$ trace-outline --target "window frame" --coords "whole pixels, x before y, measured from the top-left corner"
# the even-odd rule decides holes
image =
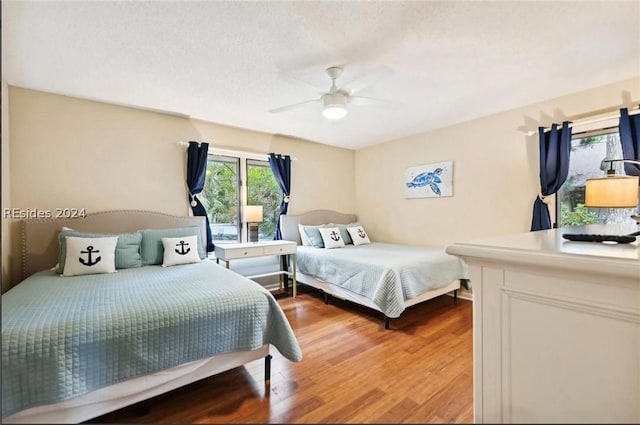
[[[237,160],[239,165],[238,180],[238,200],[237,198],[238,213],[239,241],[231,242],[215,241],[213,242],[222,244],[229,243],[244,243],[248,242],[248,226],[243,222],[245,208],[248,201],[248,167],[250,161],[264,162],[265,166],[270,168],[268,155],[255,153],[237,151],[225,149],[213,148],[209,148],[207,161],[211,161],[213,157],[220,157],[231,158]],[[262,166],[261,164],[256,166]]]

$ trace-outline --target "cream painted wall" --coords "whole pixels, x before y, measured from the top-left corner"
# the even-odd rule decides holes
[[[118,209],[146,209],[181,215],[190,214],[184,182],[186,151],[175,142],[194,140],[232,149],[289,154],[297,158],[292,165],[292,192],[290,212],[298,212],[325,207],[329,204],[340,211],[351,212],[355,210],[354,151],[284,137],[223,126],[176,116],[57,95],[10,86],[9,106],[11,131],[10,148],[11,205],[15,208],[51,211],[65,207],[86,208],[87,212]],[[17,235],[19,221],[11,222],[11,234]],[[20,252],[17,237],[11,247],[12,254]],[[14,272],[12,283],[18,282]]]
[[[640,77],[569,95],[430,132],[388,142],[356,151],[356,211],[374,240],[406,243],[416,245],[444,247],[454,242],[487,236],[529,231],[533,202],[539,190],[538,135],[528,136],[521,130],[536,129],[564,119],[575,119],[606,110],[614,110],[622,106],[636,106],[640,100]],[[403,176],[406,167],[453,160],[453,197],[436,198],[404,199]]]
[[[1,205],[2,211],[11,206],[10,199],[10,165],[9,132],[8,84],[3,80],[1,85],[1,154],[0,152],[2,172],[1,170],[2,188]],[[2,245],[1,268],[2,292],[6,291],[9,287],[11,279],[11,241],[9,227],[10,220],[5,219],[3,214],[2,223]]]

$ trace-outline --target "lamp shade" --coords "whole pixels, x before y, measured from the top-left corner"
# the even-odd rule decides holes
[[[263,205],[247,205],[244,210],[244,216],[245,222],[251,223],[254,222],[263,222]]]
[[[638,194],[639,178],[636,176],[610,176],[601,178],[587,179],[585,191],[585,206],[592,208],[635,208],[638,204]]]

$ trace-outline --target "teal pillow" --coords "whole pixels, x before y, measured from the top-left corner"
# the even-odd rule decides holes
[[[198,236],[198,254],[201,260],[205,259],[207,255],[202,243],[199,228],[195,226],[187,227],[164,229],[149,229],[141,230],[142,236],[141,251],[142,265],[153,265],[162,264],[164,252],[162,241],[163,237],[167,238],[187,236]]]
[[[62,230],[59,235],[59,249],[58,264],[56,270],[57,273],[63,273],[66,259],[66,236],[92,238],[101,237],[109,237],[118,236],[115,253],[115,265],[116,269],[136,268],[142,266],[142,262],[140,252],[140,248],[142,237],[140,232],[117,234],[111,234],[91,233],[72,230]]]
[[[323,224],[321,225],[302,225],[302,228],[310,243],[312,247],[319,248],[324,248],[324,243],[320,233],[318,229],[322,227],[322,228],[335,227],[335,225],[331,224]]]
[[[339,230],[342,238],[346,246],[348,244],[353,244],[353,242],[347,230],[347,227],[353,227],[360,226],[362,225],[358,222],[353,222],[355,223],[345,224],[337,224],[335,225]]]

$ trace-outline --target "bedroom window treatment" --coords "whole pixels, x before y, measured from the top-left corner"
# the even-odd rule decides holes
[[[620,113],[619,128],[620,140],[622,147],[623,159],[626,159],[640,161],[640,114],[630,116],[627,108],[621,108]],[[640,165],[625,163],[624,165],[625,173],[632,176],[640,176]]]
[[[549,203],[547,197],[556,193],[565,182],[568,174],[572,132],[568,120],[562,123],[562,129],[558,129],[558,124],[553,124],[550,130],[545,132],[543,127],[539,127],[540,176],[540,182],[541,190],[533,205],[533,214],[531,227],[531,231],[550,229],[552,227],[551,220],[547,204]]]
[[[291,157],[288,155],[284,155],[272,153],[269,153],[269,165],[283,194],[276,225],[276,233],[274,237],[275,240],[281,240],[282,238],[280,222],[280,215],[286,215],[288,210],[288,205],[290,197],[291,171]]]
[[[204,216],[206,223],[207,241],[206,245],[208,253],[214,251],[215,247],[213,243],[210,225],[206,210],[196,195],[202,192],[205,183],[208,153],[208,143],[198,143],[190,140],[187,152],[187,177],[186,181],[189,193],[189,200],[194,216]]]

